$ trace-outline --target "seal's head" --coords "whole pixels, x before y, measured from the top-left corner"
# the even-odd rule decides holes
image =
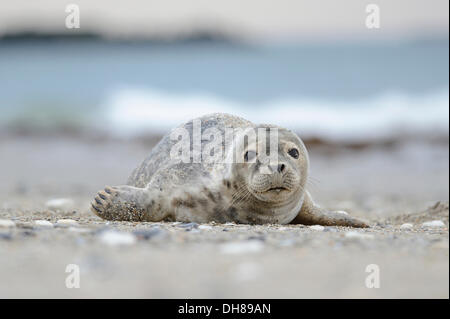
[[[234,149],[236,162],[233,166],[232,173],[235,181],[239,181],[236,190],[247,194],[245,202],[250,202],[252,207],[256,206],[269,208],[286,206],[299,201],[303,194],[308,175],[308,167],[309,163],[307,151],[303,143],[297,135],[289,130],[269,125],[262,125],[254,129],[256,136],[256,143],[253,134],[249,134],[250,130],[241,135],[240,144]]]

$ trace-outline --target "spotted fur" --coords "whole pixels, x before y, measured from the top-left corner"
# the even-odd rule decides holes
[[[291,131],[272,125],[256,125],[244,119],[226,114],[217,113],[200,117],[202,133],[209,128],[214,128],[225,136],[226,128],[264,128],[268,130],[276,128],[279,134],[278,147],[278,158],[280,162],[275,165],[257,160],[253,163],[227,163],[219,161],[195,163],[181,163],[170,158],[170,151],[177,141],[171,139],[170,133],[163,137],[140,166],[133,171],[126,185],[106,188],[98,193],[91,204],[91,210],[100,217],[109,220],[140,221],[153,221],[172,220],[203,223],[213,221],[221,223],[231,222],[253,224],[276,223],[280,224],[295,223],[367,227],[366,223],[344,214],[328,211],[314,204],[309,194],[305,189],[308,176],[309,162],[307,151],[299,137]],[[239,143],[243,143],[239,136],[235,136],[230,146],[223,141],[221,146],[225,157],[233,155]],[[192,135],[194,129],[193,120],[179,126],[185,129]],[[260,147],[256,145],[246,145],[247,149]],[[209,141],[202,139],[202,147]]]

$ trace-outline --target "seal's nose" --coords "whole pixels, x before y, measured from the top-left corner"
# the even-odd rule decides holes
[[[277,165],[269,165],[270,169],[272,172],[272,173],[276,172],[281,173],[285,170],[285,164],[279,164]]]

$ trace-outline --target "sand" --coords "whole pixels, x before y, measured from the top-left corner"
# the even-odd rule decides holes
[[[96,191],[107,185],[123,184],[132,170],[149,152],[154,141],[142,140],[96,139],[79,136],[0,136],[0,298],[108,298],[409,298],[449,298],[448,175],[448,145],[433,145],[408,143],[394,146],[375,146],[359,150],[316,146],[310,150],[312,178],[309,187],[316,201],[323,206],[346,211],[370,222],[372,227],[368,229],[354,229],[343,227],[309,227],[301,225],[265,225],[150,223],[106,222],[90,213],[88,206]],[[67,288],[66,279],[72,273],[65,270],[71,263],[80,268],[80,288]],[[379,270],[379,288],[368,288],[366,280],[371,273],[373,265]],[[424,227],[422,223],[436,220],[442,221],[441,227]],[[399,227],[406,223],[413,224],[409,227]]]

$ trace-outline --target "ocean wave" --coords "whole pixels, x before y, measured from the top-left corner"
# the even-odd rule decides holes
[[[411,135],[415,136],[427,134],[438,135],[449,135],[449,94],[447,89],[417,96],[403,93],[389,93],[359,101],[343,102],[325,101],[305,99],[289,99],[269,101],[263,104],[255,105],[233,102],[206,94],[190,95],[176,95],[145,89],[120,89],[111,94],[102,107],[103,116],[106,120],[108,129],[114,134],[131,135],[147,133],[162,133],[190,119],[210,113],[221,112],[237,115],[257,123],[267,123],[276,124],[296,131],[304,138],[313,137],[335,141],[368,141],[388,138],[398,135]]]

